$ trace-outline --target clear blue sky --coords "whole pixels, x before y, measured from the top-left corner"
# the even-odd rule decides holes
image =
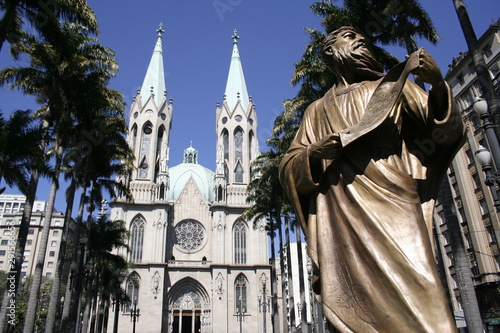
[[[269,135],[275,116],[281,112],[283,99],[294,98],[297,89],[290,86],[289,81],[294,69],[293,64],[299,60],[308,42],[304,27],[320,28],[319,18],[314,16],[309,10],[312,0],[193,0],[189,2],[178,0],[104,0],[88,0],[88,4],[94,9],[99,20],[101,43],[115,51],[120,68],[118,76],[112,80],[111,87],[123,92],[127,106],[126,114],[137,89],[141,86],[155,43],[157,27],[162,23],[164,29],[163,48],[167,95],[174,99],[173,125],[170,140],[170,166],[181,163],[183,151],[192,141],[193,147],[199,150],[199,163],[211,169],[215,169],[215,110],[217,101],[221,101],[224,93],[231,55],[233,30],[237,29],[240,38],[239,48],[248,90],[255,104],[259,122],[257,134],[262,151],[266,149],[264,141]],[[452,58],[467,48],[454,8],[452,0],[424,0],[420,3],[430,15],[443,40],[436,46],[420,43],[436,59],[444,75]],[[465,0],[466,5],[477,35],[481,35],[489,25],[500,17],[500,0]],[[0,108],[6,116],[14,109],[37,108],[33,99],[0,88]],[[0,55],[0,68],[12,64],[5,45]],[[38,199],[47,200],[48,185],[42,182],[38,195]],[[403,60],[405,53],[403,49],[390,48],[391,52]],[[58,195],[57,210],[64,210],[63,191]],[[9,193],[18,193],[15,188]]]

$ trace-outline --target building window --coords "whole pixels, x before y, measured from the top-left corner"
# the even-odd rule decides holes
[[[59,233],[59,231],[58,230],[54,230],[53,233],[53,237],[57,237]]]
[[[234,133],[234,154],[235,152],[234,160],[236,167],[234,171],[235,173],[235,182],[243,182],[243,169],[241,165],[242,162],[243,164],[243,132],[241,128],[237,128]]]
[[[204,243],[205,235],[205,230],[201,223],[193,220],[189,220],[187,221],[183,221],[176,225],[175,230],[177,240],[176,244],[186,251],[194,251],[200,247]]]
[[[246,264],[246,226],[241,220],[235,224],[234,229],[234,260],[235,264]]]
[[[449,261],[449,266],[451,267],[455,266],[454,257],[452,252],[449,252],[447,253]]]
[[[51,261],[50,260],[47,264],[47,268],[52,268],[53,266],[53,262]]]
[[[445,240],[445,244],[443,245],[447,245],[450,244],[450,236],[448,232],[449,231],[443,231],[442,234]]]
[[[0,256],[5,256],[6,252],[6,250],[0,250]]]
[[[53,247],[57,246],[57,241],[52,241],[51,244],[52,248]]]
[[[133,263],[141,263],[142,261],[143,244],[144,232],[144,220],[140,217],[138,217],[132,222],[130,230],[131,235],[130,244],[130,261]]]
[[[481,180],[480,179],[478,173],[474,173],[472,176],[475,186],[476,189],[483,187],[482,186]]]
[[[148,175],[149,165],[152,161],[148,161],[149,153],[152,137],[153,125],[148,121],[143,125],[142,130],[141,147],[139,156],[140,160],[139,169],[139,178],[147,178]]]
[[[492,56],[492,54],[491,45],[488,45],[486,46],[482,49],[483,53],[483,54],[485,57],[487,59]]]
[[[498,269],[500,269],[500,255],[496,254],[498,255],[494,255],[494,259],[495,259]]]
[[[54,257],[55,255],[55,251],[50,251],[49,253],[49,257]]]
[[[29,239],[26,241],[26,245],[32,245],[32,241],[33,240]]]
[[[491,225],[489,226],[486,227],[486,228],[490,238],[490,243],[497,243],[497,241],[494,229]]]
[[[29,229],[28,231],[28,235],[33,235],[34,233],[34,229]]]
[[[480,272],[477,261],[476,260],[472,260],[471,263],[472,264],[471,271],[473,276],[479,276],[480,274]]]
[[[125,312],[130,312],[133,306],[133,301],[138,302],[139,300],[139,277],[136,273],[132,273],[127,280],[126,290],[128,298],[130,301],[127,303],[125,308]]]
[[[469,249],[473,250],[473,244],[471,236],[469,232],[468,232],[464,234],[464,236],[467,242],[467,249]]]
[[[479,201],[480,206],[482,215],[484,216],[488,214],[489,212],[487,204],[485,200],[483,199]]]
[[[8,240],[2,240],[0,244],[1,245],[8,245]]]
[[[244,275],[240,274],[237,278],[235,282],[235,309],[236,313],[247,313],[247,281]]]

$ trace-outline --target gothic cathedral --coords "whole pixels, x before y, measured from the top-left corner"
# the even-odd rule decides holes
[[[271,331],[271,319],[269,313],[259,311],[263,287],[270,291],[270,269],[265,221],[254,223],[237,219],[246,207],[246,188],[251,176],[251,163],[259,153],[257,137],[257,117],[252,99],[248,94],[238,48],[238,37],[235,30],[229,72],[223,101],[216,106],[216,161],[215,172],[199,164],[197,150],[192,147],[185,148],[183,164],[169,166],[170,133],[173,114],[172,100],[167,100],[162,53],[162,29],[160,25],[152,57],[141,89],[135,97],[130,109],[128,141],[135,154],[134,170],[119,180],[128,186],[133,196],[133,202],[119,196],[111,205],[111,218],[125,221],[130,233],[129,251],[119,250],[133,265],[127,280],[121,284],[131,302],[121,307],[115,320],[116,307],[109,312],[108,331],[112,331],[116,320],[119,333],[132,332],[134,323],[140,333],[179,332],[257,332]],[[140,315],[136,324],[131,318],[137,308]]]

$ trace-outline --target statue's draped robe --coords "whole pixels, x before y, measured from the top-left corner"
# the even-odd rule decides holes
[[[452,98],[448,86],[448,110],[434,112],[435,98],[432,91],[428,95],[408,79],[384,120],[378,127],[344,147],[342,155],[334,160],[313,161],[309,156],[308,147],[328,134],[342,132],[360,121],[374,91],[382,80],[361,82],[339,92],[334,86],[324,97],[309,105],[295,139],[280,166],[280,179],[295,208],[307,238],[308,253],[317,267],[315,291],[319,293],[326,318],[341,332],[455,332],[455,325],[437,271],[432,242],[432,217],[435,199],[443,174],[462,143],[464,129],[459,115],[453,108]]]

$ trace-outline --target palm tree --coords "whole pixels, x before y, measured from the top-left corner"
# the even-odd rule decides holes
[[[65,159],[65,169],[69,171],[71,182],[69,189],[73,189],[71,199],[71,207],[78,180],[84,189],[92,180],[95,201],[99,203],[102,199],[102,192],[104,188],[113,198],[115,188],[120,185],[110,179],[117,175],[122,175],[131,164],[133,158],[131,149],[125,139],[126,125],[124,117],[118,116],[123,108],[122,97],[120,93],[113,98],[118,107],[117,111],[101,110],[96,110],[96,115],[83,119],[75,127],[76,136],[71,140],[74,140],[73,148],[68,149]],[[59,289],[54,287],[48,312],[47,327],[52,327],[55,319],[59,297],[58,293]],[[57,287],[61,284],[63,261],[57,267],[53,285]],[[75,231],[74,244],[77,244],[80,236],[80,223]],[[83,155],[80,146],[82,141],[90,143]],[[65,242],[61,242],[59,259],[63,260],[60,252],[65,253]],[[65,297],[68,307],[72,297]],[[100,99],[93,97],[92,104]],[[85,104],[85,109],[89,109],[92,105]],[[121,188],[122,192],[128,193],[127,189]],[[95,139],[89,142],[89,136]],[[78,251],[78,247],[74,247],[74,251]],[[108,91],[109,94],[115,91]],[[82,220],[79,213],[79,220]],[[66,231],[65,236],[69,237]]]
[[[97,220],[92,219],[90,224],[88,248],[88,262],[92,263],[91,272],[87,280],[86,308],[83,320],[82,333],[87,331],[91,305],[91,301],[94,300],[94,310],[95,312],[97,299],[100,298],[101,302],[109,302],[110,294],[106,287],[105,283],[111,281],[116,281],[127,270],[128,266],[127,261],[121,256],[112,254],[112,250],[116,248],[124,248],[128,249],[128,233],[124,221],[119,220],[109,221],[107,214],[101,214]]]
[[[47,2],[36,0],[0,0],[0,10],[5,14],[0,21],[0,52],[4,42],[7,41],[12,44],[19,43],[22,38],[23,33],[22,29],[25,22],[29,22],[39,31],[43,34],[47,35],[54,32],[54,27],[59,19],[64,19],[70,22],[74,22],[82,24],[86,26],[94,33],[98,33],[97,20],[94,13],[84,0],[54,0]]]
[[[276,162],[278,157],[272,149],[259,155],[253,163],[252,170],[252,179],[247,188],[247,202],[253,204],[243,212],[241,218],[245,220],[253,220],[255,224],[263,219],[267,219],[267,224],[266,228],[270,237],[271,255],[271,282],[273,305],[273,315],[272,320],[274,331],[280,331],[279,315],[278,308],[278,283],[276,269],[275,250],[275,242],[276,232],[278,232],[281,240],[281,214],[280,210],[281,204],[280,199],[283,195],[283,191],[280,184],[277,175],[277,166]],[[284,296],[284,286],[282,283],[282,291]],[[283,275],[283,265],[281,265],[282,277]],[[280,257],[282,257],[282,252],[280,246]]]
[[[18,232],[18,240],[16,244],[14,267],[12,270],[16,272],[14,282],[15,290],[20,290],[19,285],[20,281],[21,267],[23,261],[26,242],[31,218],[32,208],[35,198],[39,175],[50,173],[50,169],[45,160],[43,150],[43,138],[45,131],[45,127],[33,126],[32,124],[34,120],[31,116],[29,111],[15,111],[11,116],[7,123],[0,116],[0,180],[3,176],[9,186],[16,185],[26,196],[25,205]],[[6,324],[7,306],[13,295],[5,293],[2,303],[2,309],[0,312],[0,332],[3,332]],[[13,296],[18,300],[20,295]]]
[[[42,138],[42,132],[39,127],[33,125],[34,120],[31,115],[31,111],[16,110],[11,115],[8,121],[5,121],[0,111],[0,185],[3,179],[9,187],[17,186],[22,193],[26,194],[28,189],[29,179],[32,169],[31,165],[43,165],[43,154],[40,153],[38,146]],[[6,189],[4,187],[0,189],[0,194]]]
[[[112,51],[98,44],[96,39],[89,37],[88,31],[79,26],[72,24],[62,24],[60,28],[60,35],[65,37],[51,44],[44,40],[30,36],[26,37],[26,42],[16,47],[19,52],[25,53],[31,57],[31,66],[27,68],[8,68],[0,72],[0,83],[9,83],[29,94],[36,94],[39,100],[46,103],[36,112],[51,124],[51,134],[54,139],[51,151],[54,156],[54,175],[45,212],[46,219],[52,216],[53,207],[58,187],[58,181],[64,150],[68,145],[74,123],[87,114],[79,104],[88,100],[88,91],[102,90],[101,96],[106,100],[108,90],[105,86],[111,76],[115,74],[117,68]],[[36,265],[33,284],[26,319],[25,330],[30,333],[33,327],[36,303],[49,232],[48,222],[42,230],[39,255]]]

